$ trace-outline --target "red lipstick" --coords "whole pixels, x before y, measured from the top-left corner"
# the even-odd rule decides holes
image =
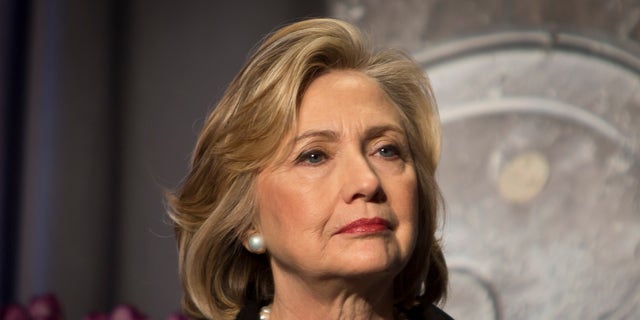
[[[372,233],[381,232],[386,230],[390,230],[390,223],[388,220],[381,218],[362,218],[349,223],[338,230],[335,234],[350,233]]]

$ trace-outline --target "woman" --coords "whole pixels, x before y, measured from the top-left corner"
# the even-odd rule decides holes
[[[276,31],[263,42],[234,80],[204,125],[195,149],[190,172],[179,189],[169,197],[170,213],[175,223],[179,250],[180,272],[184,289],[183,307],[191,317],[213,319],[443,319],[450,318],[432,305],[445,297],[447,282],[446,264],[435,234],[440,196],[434,176],[439,154],[439,126],[436,107],[431,90],[421,68],[408,57],[395,51],[372,52],[363,42],[358,31],[347,23],[329,19],[313,19],[296,23]]]

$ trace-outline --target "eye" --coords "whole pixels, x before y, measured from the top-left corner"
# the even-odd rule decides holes
[[[296,163],[304,163],[312,165],[316,165],[321,163],[327,159],[327,155],[323,151],[317,150],[309,150],[311,151],[304,152],[299,155],[296,159]]]
[[[399,149],[395,146],[391,145],[386,145],[382,147],[381,147],[377,150],[377,154],[384,158],[393,159],[398,158],[400,155]]]

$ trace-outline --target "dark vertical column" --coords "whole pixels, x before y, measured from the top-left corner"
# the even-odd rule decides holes
[[[126,140],[123,134],[123,129],[125,98],[124,93],[126,86],[125,69],[128,64],[128,53],[127,46],[130,18],[127,5],[127,0],[111,0],[107,18],[110,28],[110,35],[107,40],[107,44],[111,51],[108,62],[109,69],[106,80],[109,91],[108,101],[109,109],[107,121],[109,125],[106,132],[109,140],[108,149],[108,166],[107,170],[110,174],[106,181],[109,192],[107,202],[108,206],[105,224],[111,230],[103,240],[105,244],[105,253],[104,260],[107,264],[109,272],[108,276],[109,280],[105,284],[104,290],[107,298],[107,306],[111,307],[123,302],[116,300],[117,280],[120,276],[118,267],[120,256],[118,252],[119,239],[118,226],[122,219],[119,213],[121,198],[119,190],[123,177],[119,174],[122,170],[122,151]]]
[[[16,270],[16,265],[19,213],[21,159],[23,138],[22,134],[23,110],[24,105],[25,65],[27,50],[25,38],[28,33],[28,23],[29,1],[4,0],[0,2],[0,306],[15,300],[14,294]]]
[[[50,284],[53,247],[52,231],[54,227],[50,223],[56,219],[54,207],[55,197],[52,193],[55,187],[53,182],[56,169],[55,146],[58,125],[56,118],[59,105],[58,101],[60,81],[56,78],[59,72],[60,18],[58,12],[60,2],[55,0],[46,2],[34,3],[32,18],[32,29],[27,38],[30,42],[27,90],[28,97],[25,106],[25,120],[24,161],[20,218],[21,228],[18,281],[18,294],[23,303],[32,295],[52,290]]]

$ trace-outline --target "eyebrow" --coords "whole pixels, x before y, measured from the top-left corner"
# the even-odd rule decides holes
[[[382,136],[384,133],[390,131],[395,132],[402,135],[403,136],[405,135],[405,131],[399,126],[395,125],[382,125],[380,126],[375,126],[367,129],[365,133],[365,136],[367,140],[368,140]]]
[[[364,135],[366,140],[369,140],[378,137],[382,135],[386,132],[391,131],[396,132],[404,136],[405,132],[402,128],[396,125],[382,125],[370,127],[366,130]],[[296,137],[293,142],[296,143],[302,140],[314,137],[318,137],[323,138],[327,140],[338,140],[338,135],[335,131],[329,130],[311,130],[313,131],[308,131]]]
[[[337,134],[335,131],[329,130],[321,130],[317,131],[313,130],[312,131],[308,131],[298,136],[294,139],[294,143],[296,143],[302,140],[303,140],[314,137],[320,137],[329,140],[337,140]]]

